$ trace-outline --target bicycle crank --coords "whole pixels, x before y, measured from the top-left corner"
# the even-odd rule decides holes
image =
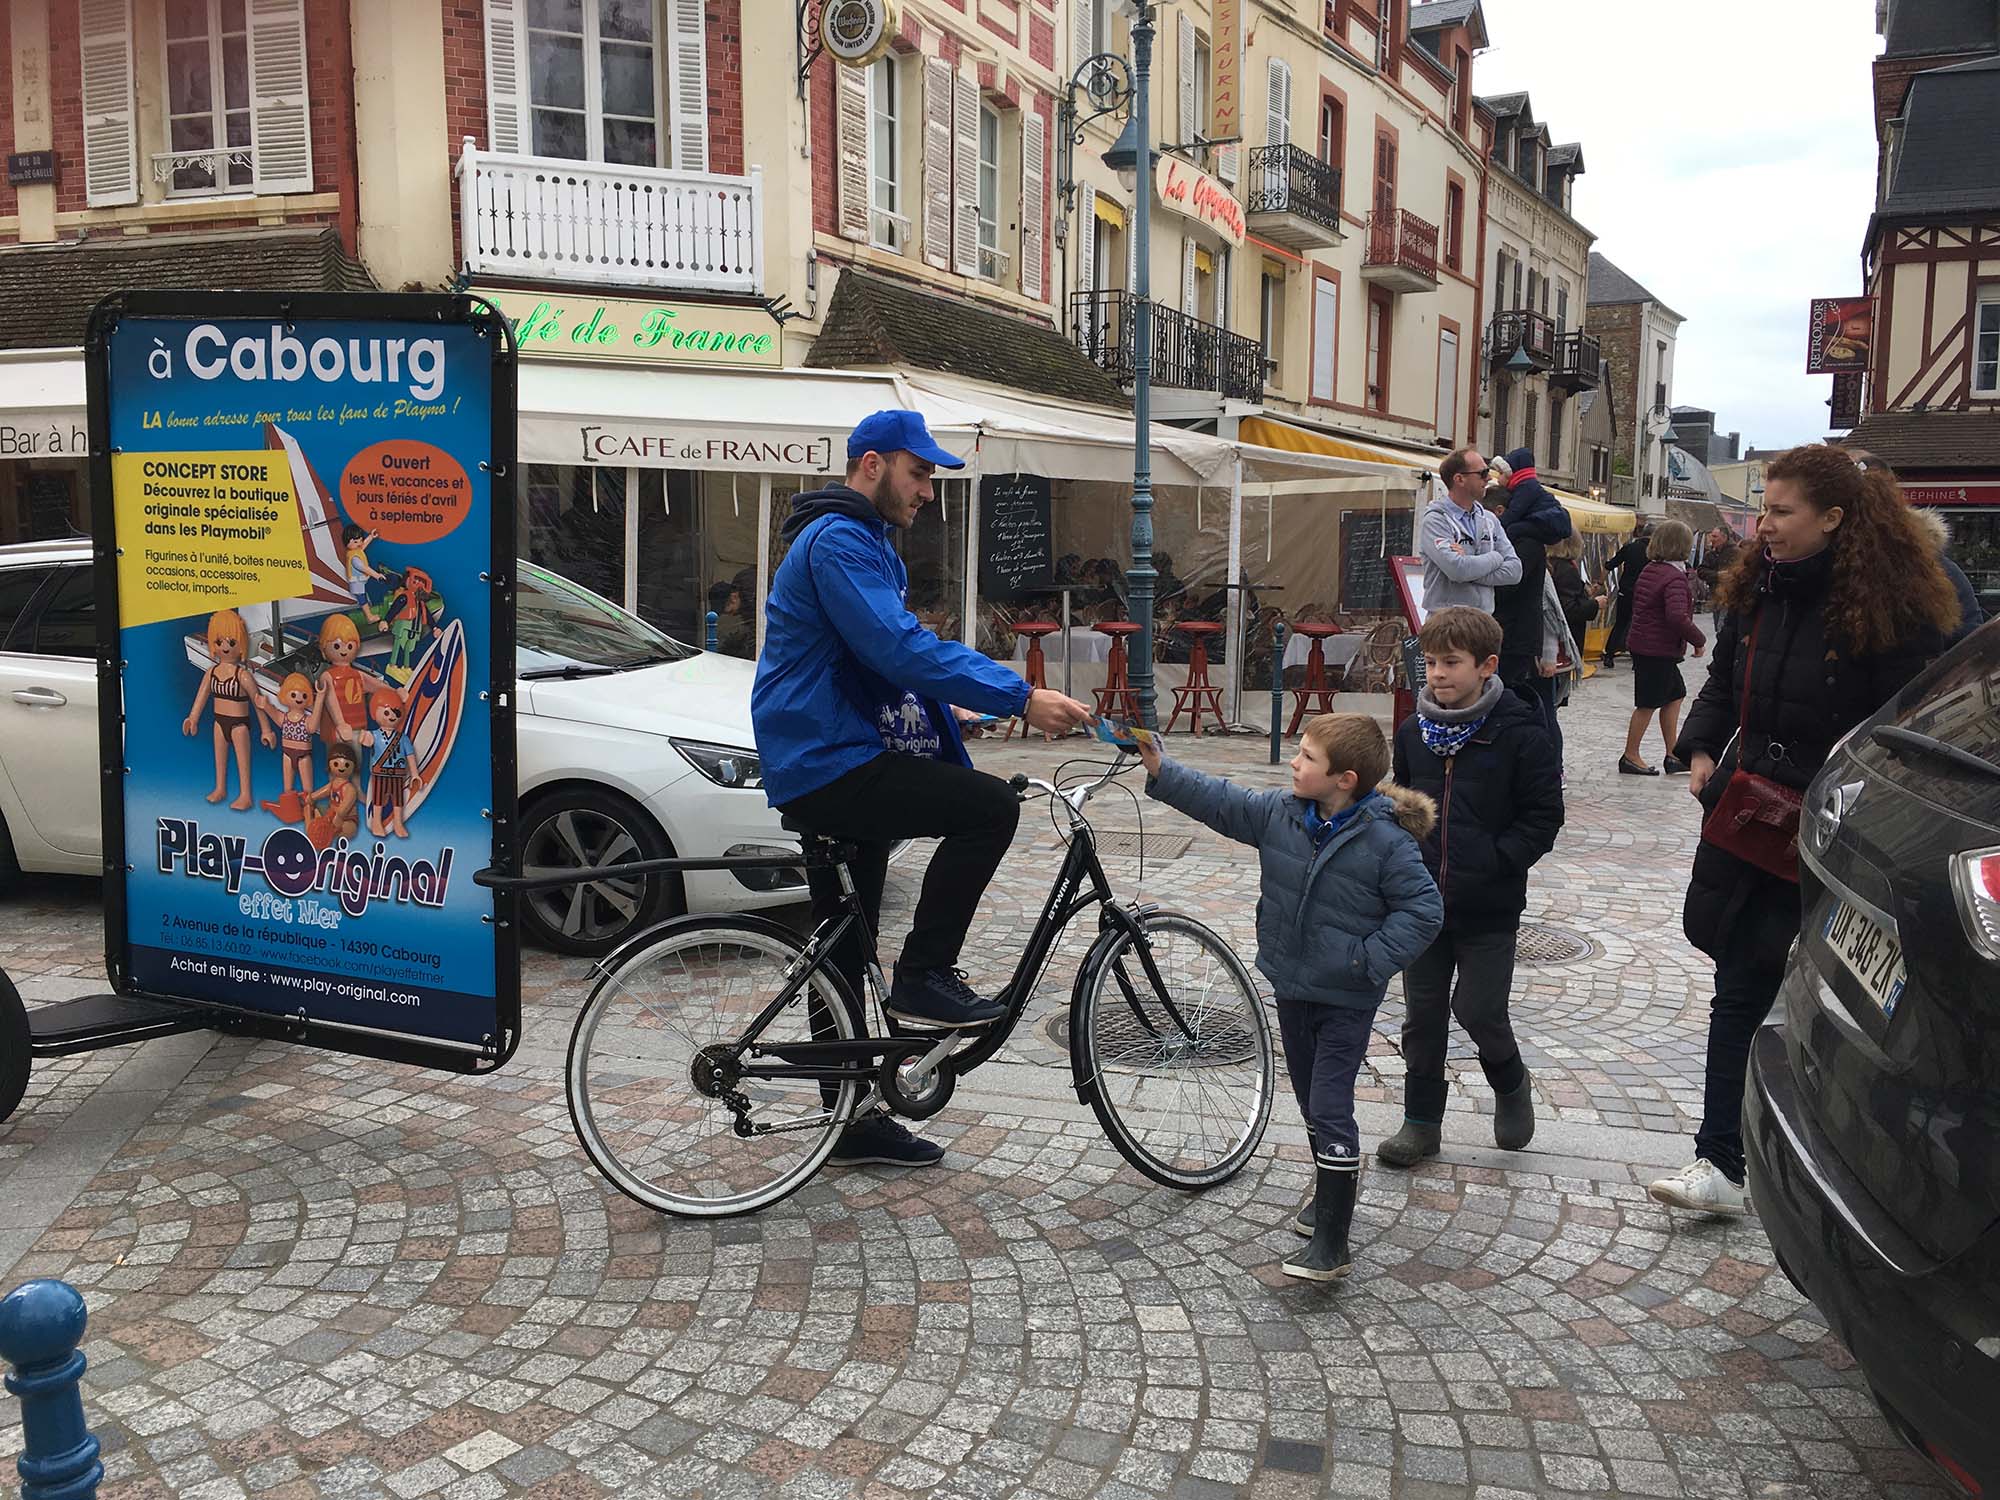
[[[954,1036],[943,1043],[915,1042],[892,1049],[886,1054],[879,1070],[879,1088],[882,1098],[896,1114],[919,1120],[931,1118],[947,1106],[955,1090],[956,1076],[947,1054],[956,1041]]]

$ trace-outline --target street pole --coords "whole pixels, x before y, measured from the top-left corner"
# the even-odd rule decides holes
[[[1135,288],[1133,368],[1135,413],[1134,474],[1131,533],[1132,564],[1127,576],[1131,616],[1139,628],[1128,672],[1145,726],[1157,728],[1154,662],[1154,594],[1157,575],[1152,562],[1153,537],[1150,444],[1151,305],[1150,300],[1150,206],[1153,172],[1149,107],[1151,55],[1155,31],[1152,0],[1140,0],[1131,36],[1134,52],[1134,121],[1138,151],[1135,202],[1135,241],[1137,284]]]

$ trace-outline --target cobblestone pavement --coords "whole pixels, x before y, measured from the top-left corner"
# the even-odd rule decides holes
[[[938,1170],[834,1172],[757,1218],[697,1226],[654,1216],[606,1188],[574,1144],[559,1063],[586,977],[581,963],[528,955],[525,1046],[503,1073],[478,1080],[205,1035],[37,1065],[28,1100],[0,1137],[0,1284],[58,1274],[85,1288],[92,1314],[86,1394],[115,1497],[713,1496],[1482,1496],[1590,1494],[1726,1497],[1934,1495],[1927,1472],[1877,1417],[1849,1357],[1776,1269],[1756,1223],[1674,1223],[1642,1195],[1652,1168],[1684,1160],[1698,1104],[1706,980],[1677,926],[1696,818],[1683,784],[1615,776],[1630,679],[1618,672],[1568,714],[1571,822],[1531,890],[1530,920],[1583,938],[1581,958],[1522,969],[1515,1010],[1544,1122],[1531,1152],[1495,1152],[1477,1063],[1459,1055],[1444,1155],[1413,1173],[1364,1175],[1356,1279],[1327,1290],[1276,1273],[1306,1170],[1302,1136],[1281,1097],[1266,1151],[1234,1182],[1197,1198],[1154,1187],[1125,1167],[1068,1089],[1054,1032],[1082,934],[1058,956],[1021,1033],[925,1130],[950,1148]],[[35,1002],[101,987],[99,913],[89,884],[60,882],[0,901],[0,962]],[[1162,840],[1145,867],[1146,896],[1202,915],[1249,953],[1254,864],[1155,805],[1144,830]],[[1032,809],[967,952],[976,979],[999,982],[1040,902],[1060,846]],[[1399,1116],[1398,997],[1391,991],[1364,1076],[1363,1135],[1377,1139]],[[1181,744],[1195,762],[1268,783],[1262,740]],[[981,747],[983,765],[1047,772],[1074,742]],[[892,934],[910,898],[920,851],[891,877]],[[1105,800],[1101,828],[1133,830],[1132,805]],[[0,1455],[21,1442],[0,1418]]]

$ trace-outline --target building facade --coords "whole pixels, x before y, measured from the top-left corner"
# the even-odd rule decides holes
[[[1956,0],[1932,5],[1895,0],[1881,8],[1885,53],[1876,61],[1874,87],[1880,149],[1877,199],[1864,248],[1865,287],[1875,301],[1873,333],[1860,399],[1860,418],[1847,443],[1875,452],[1896,468],[1911,499],[1947,515],[1953,552],[1990,609],[2000,602],[2000,185],[2000,0]]]
[[[1664,438],[1670,432],[1675,345],[1683,318],[1600,253],[1590,252],[1587,329],[1599,342],[1621,427],[1621,443],[1613,458],[1609,489],[1611,500],[1653,515],[1664,514],[1669,482]]]
[[[1496,123],[1487,176],[1488,246],[1483,266],[1489,316],[1482,350],[1487,382],[1482,440],[1497,454],[1528,448],[1548,482],[1576,491],[1589,487],[1590,459],[1580,426],[1584,414],[1575,397],[1596,389],[1602,380],[1600,347],[1587,328],[1590,248],[1596,237],[1574,217],[1575,183],[1585,170],[1581,145],[1555,142],[1546,123],[1535,120],[1528,93],[1482,99]]]

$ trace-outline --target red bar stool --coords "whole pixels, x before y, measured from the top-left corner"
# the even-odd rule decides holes
[[[1129,682],[1126,638],[1138,633],[1140,626],[1130,621],[1105,621],[1096,624],[1092,629],[1110,638],[1111,644],[1105,685],[1095,691],[1096,703],[1100,717],[1109,714],[1136,724],[1143,722],[1138,699]]]
[[[1025,662],[1025,679],[1031,690],[1046,688],[1045,673],[1045,657],[1040,639],[1058,630],[1059,626],[1052,622],[1015,622],[1013,628],[1015,635],[1027,638],[1028,646]],[[1025,718],[1010,718],[1003,740],[1010,740],[1018,726],[1025,739],[1028,728]],[[1045,735],[1045,740],[1053,737]]]
[[[1214,622],[1188,621],[1174,627],[1176,631],[1190,640],[1190,657],[1186,685],[1175,690],[1174,710],[1165,729],[1172,731],[1183,711],[1189,715],[1191,732],[1197,737],[1201,735],[1203,714],[1213,716],[1219,730],[1227,732],[1227,722],[1220,707],[1220,688],[1210,682],[1208,675],[1207,639],[1222,632],[1222,625]]]
[[[1288,737],[1297,734],[1308,712],[1329,713],[1333,711],[1333,697],[1337,689],[1328,679],[1323,644],[1324,638],[1343,633],[1339,625],[1328,622],[1301,622],[1292,627],[1295,634],[1312,640],[1304,682],[1299,688],[1292,689],[1296,700],[1296,707],[1286,732]]]

